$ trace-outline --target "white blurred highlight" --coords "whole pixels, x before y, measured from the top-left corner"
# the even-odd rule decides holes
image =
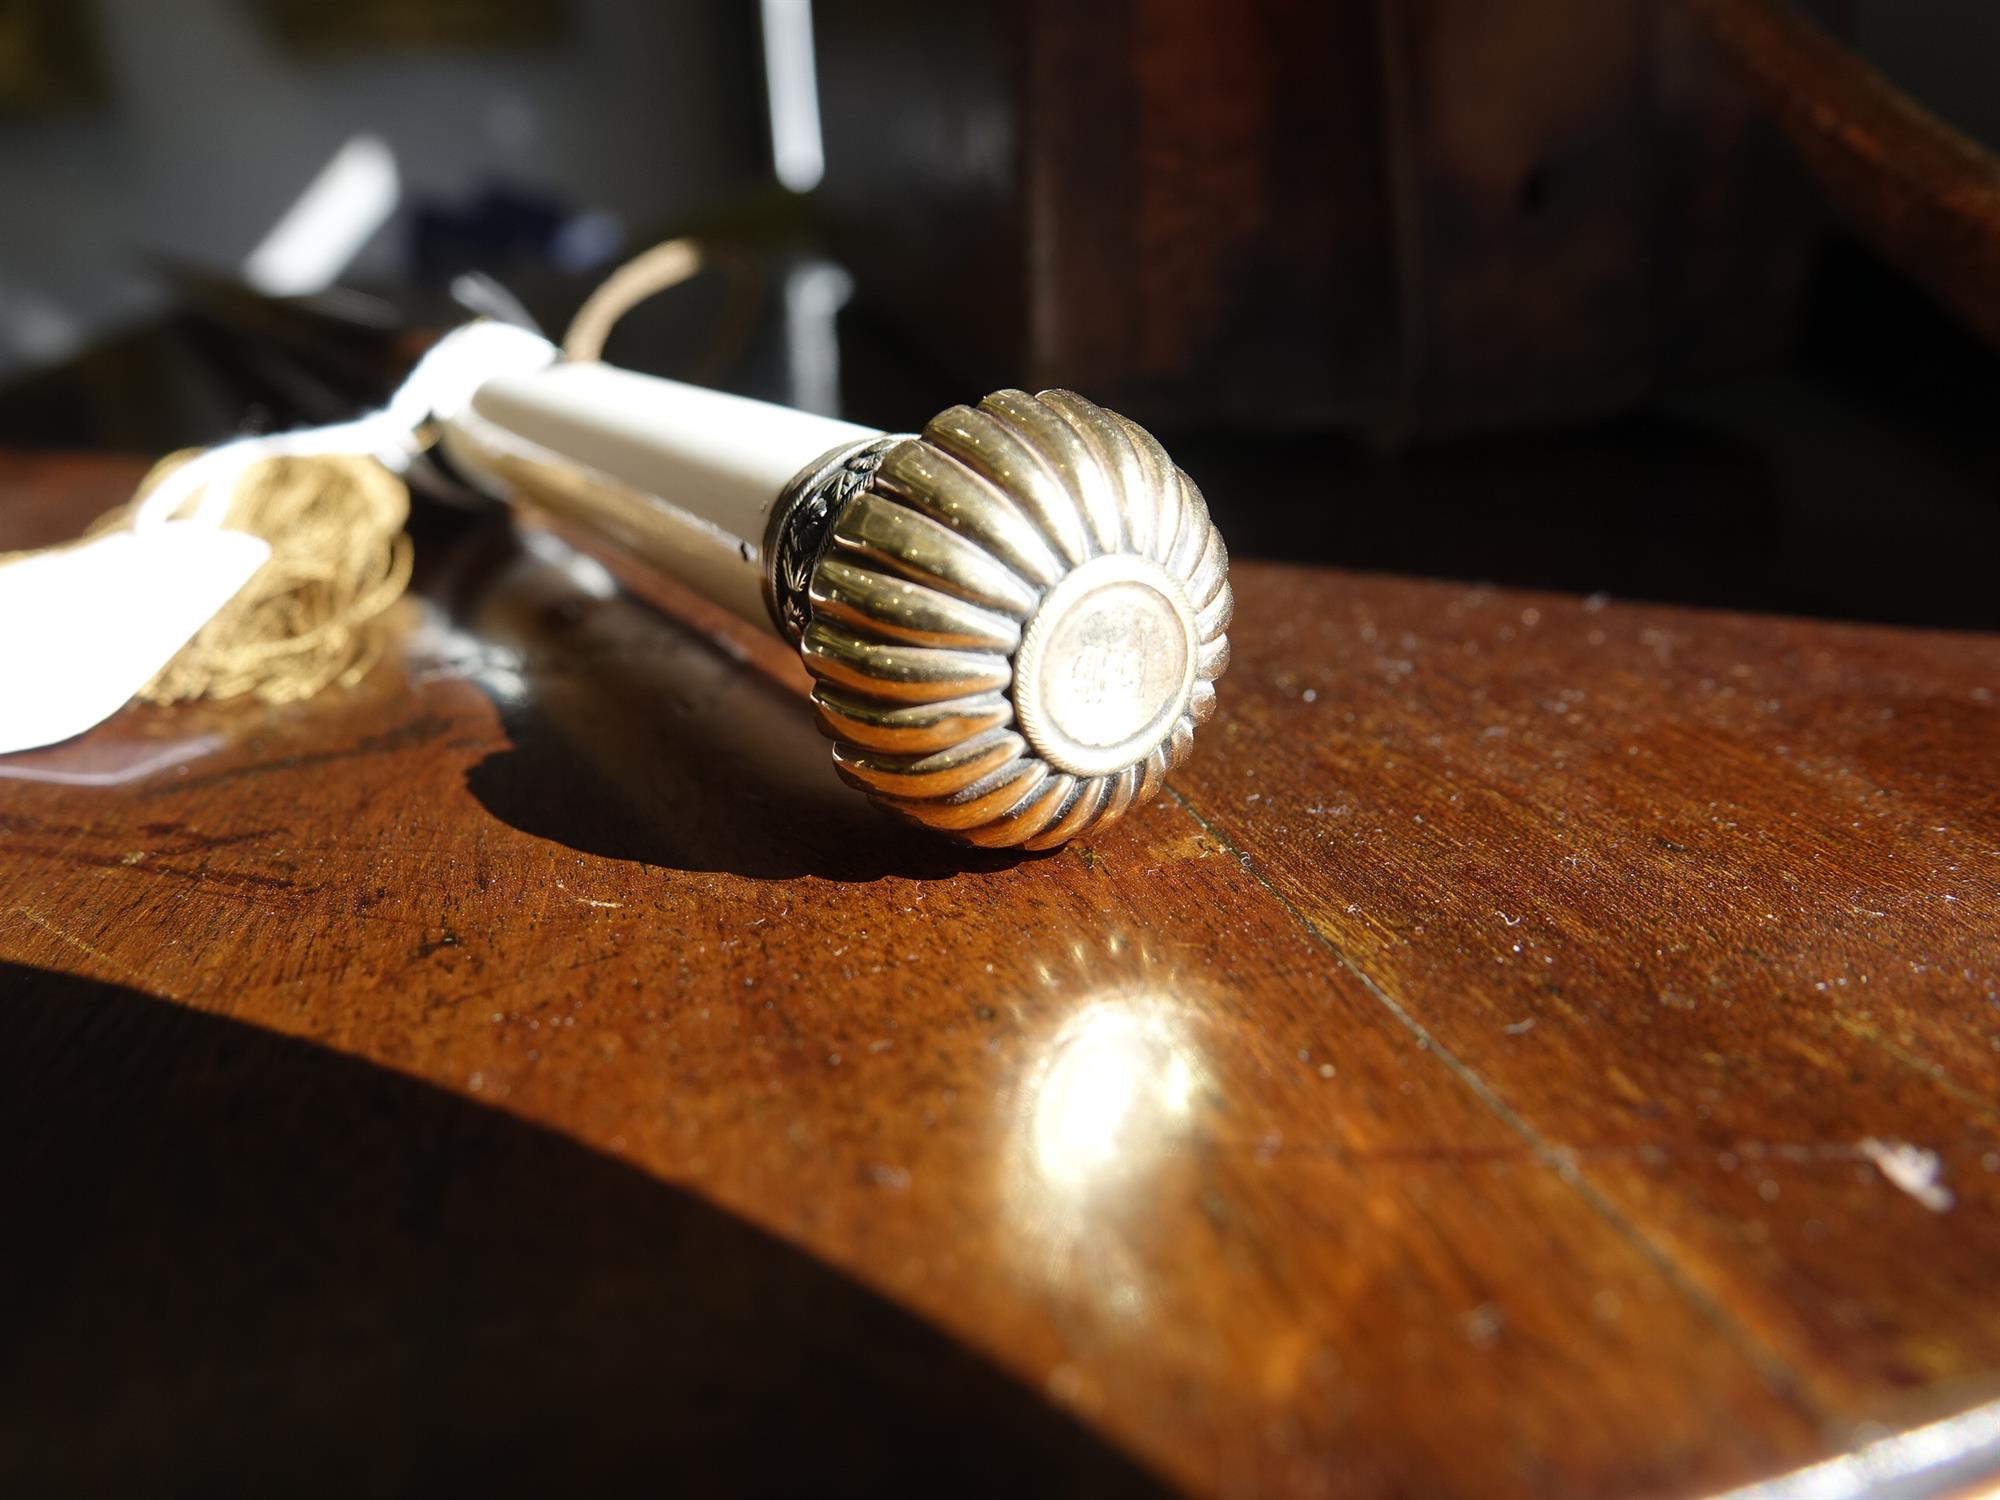
[[[1034,1163],[1044,1184],[1063,1196],[1082,1195],[1142,1168],[1183,1129],[1197,1081],[1192,1060],[1166,1005],[1146,996],[1101,1000],[1085,1006],[1054,1040],[1033,1088],[1029,1119]]]
[[[400,200],[400,176],[394,152],[382,138],[364,134],[348,139],[245,260],[242,271],[245,280],[257,290],[273,296],[297,296],[323,291],[340,276],[393,214]]]
[[[795,193],[810,192],[823,178],[825,164],[818,97],[811,0],[760,0],[774,172],[782,186]]]

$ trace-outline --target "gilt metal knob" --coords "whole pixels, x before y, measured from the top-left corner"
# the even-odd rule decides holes
[[[1215,681],[1228,666],[1231,601],[1226,551],[1199,490],[1143,428],[1068,391],[1004,391],[939,413],[920,434],[874,437],[837,448],[798,474],[773,509],[765,547],[767,606],[816,679],[813,697],[840,775],[894,813],[976,845],[1048,848],[1114,820],[1154,795],[1215,708]]]

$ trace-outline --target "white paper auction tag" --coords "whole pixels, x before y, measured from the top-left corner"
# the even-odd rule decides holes
[[[117,531],[89,542],[0,565],[0,754],[51,744],[81,733],[117,712],[244,585],[271,553],[268,543],[255,536],[191,522],[169,521],[134,531]]]

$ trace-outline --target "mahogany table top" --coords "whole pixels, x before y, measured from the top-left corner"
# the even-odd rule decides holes
[[[1753,1481],[2000,1395],[2000,639],[1647,606],[1243,562],[1222,708],[1165,794],[1121,825],[1042,858],[968,853],[893,826],[835,780],[805,703],[710,639],[527,549],[497,521],[421,538],[426,572],[388,657],[361,685],[296,706],[133,707],[77,742],[0,762],[0,1198],[13,1302],[0,1362],[0,1488],[321,1489],[599,1488],[660,1479],[696,1491],[1673,1496]],[[0,548],[59,538],[128,491],[136,461],[0,459]]]

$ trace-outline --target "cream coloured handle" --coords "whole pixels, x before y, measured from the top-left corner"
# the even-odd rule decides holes
[[[442,444],[447,460],[498,493],[509,494],[625,552],[762,628],[773,628],[764,600],[762,547],[773,503],[799,471],[831,450],[881,436],[879,430],[598,363],[559,363],[531,373],[499,375],[478,387],[467,409],[447,421]]]

